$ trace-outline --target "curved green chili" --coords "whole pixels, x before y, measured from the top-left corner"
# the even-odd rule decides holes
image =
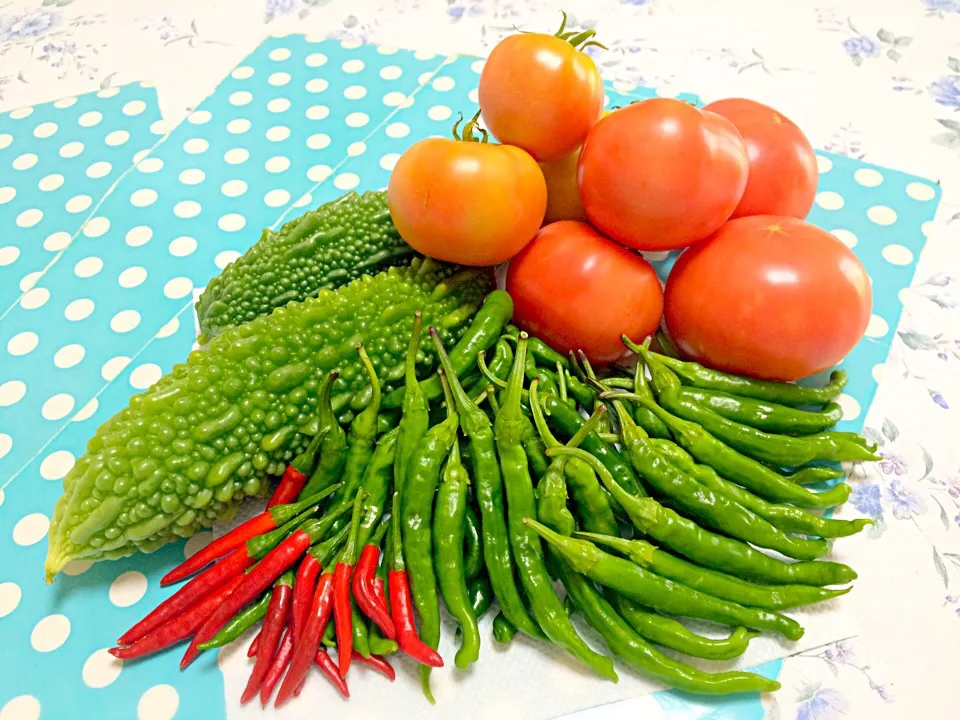
[[[391,480],[393,476],[397,441],[399,429],[394,428],[380,438],[376,445],[360,485],[366,496],[364,500],[358,533],[358,548],[366,545],[384,514]]]
[[[480,575],[484,569],[484,561],[480,521],[472,505],[468,501],[466,511],[463,551],[464,563],[467,581],[471,581]]]
[[[650,675],[677,689],[700,694],[726,694],[740,692],[771,692],[780,688],[780,683],[752,673],[738,671],[718,673],[709,673],[699,670],[667,656],[655,649],[638,636],[596,589],[591,582],[571,569],[563,560],[557,562],[559,574],[564,585],[579,610],[593,627],[599,632],[615,656],[642,672]]]
[[[800,538],[787,534],[727,495],[704,486],[669,462],[656,451],[619,401],[613,401],[618,414],[624,444],[638,473],[659,493],[670,498],[682,510],[704,520],[711,527],[729,536],[763,547],[775,550],[789,557],[804,560],[813,560],[829,552],[829,544],[822,539]]]
[[[489,578],[502,611],[513,625],[532,637],[543,637],[542,632],[527,611],[516,583],[503,502],[503,484],[491,422],[485,413],[471,402],[456,379],[452,377],[450,384],[463,432],[467,436],[476,499],[480,509],[484,556]],[[446,370],[452,367],[438,338],[435,342],[442,367]]]
[[[690,656],[713,660],[729,660],[740,656],[747,650],[750,640],[758,634],[743,627],[737,627],[726,638],[711,638],[695,634],[679,621],[650,610],[631,600],[615,593],[610,593],[607,597],[622,617],[638,635],[651,642]]]
[[[698,464],[688,453],[671,441],[661,440],[650,440],[651,445],[669,462],[704,485],[731,498],[784,531],[828,538],[851,536],[874,522],[869,519],[842,520],[822,517],[791,505],[770,503],[738,485],[720,477],[712,467]]]
[[[850,591],[850,587],[834,590],[806,585],[758,585],[724,573],[695,565],[672,555],[643,540],[629,540],[611,536],[578,532],[575,537],[587,539],[597,544],[609,547],[624,555],[634,563],[662,577],[667,578],[709,595],[747,606],[769,610],[783,610],[817,603],[845,595]]]
[[[419,348],[422,332],[422,313],[418,310],[414,313],[413,326],[405,360],[405,384],[401,418],[398,427],[398,433],[394,467],[394,491],[403,497],[407,472],[412,454],[426,433],[429,425],[429,404],[416,377],[416,358]]]
[[[514,638],[519,630],[511,623],[501,611],[494,619],[492,624],[494,640],[500,644],[509,644]]]
[[[463,553],[469,479],[466,469],[461,463],[458,442],[453,443],[437,494],[433,526],[433,535],[436,571],[441,596],[449,612],[457,621],[461,631],[462,641],[455,657],[455,663],[458,668],[465,669],[479,658],[480,638],[477,620],[469,601]]]
[[[695,402],[728,419],[769,432],[794,435],[804,435],[821,432],[830,428],[842,419],[842,407],[835,402],[828,403],[821,411],[815,412],[802,410],[787,406],[734,395],[719,391],[685,386],[678,393],[682,399]]]
[[[563,606],[552,585],[547,571],[541,543],[535,531],[524,523],[536,515],[535,496],[527,459],[521,440],[524,425],[521,400],[526,352],[526,333],[520,333],[514,363],[503,404],[494,424],[494,434],[507,497],[507,514],[512,546],[522,584],[530,601],[531,610],[543,631],[552,642],[565,649],[600,674],[613,680],[617,679],[612,660],[595,652],[580,638],[565,612]]]
[[[629,561],[602,551],[590,542],[564,537],[527,517],[524,522],[560,553],[576,572],[585,575],[595,582],[651,608],[672,614],[704,619],[730,626],[743,626],[753,629],[777,632],[792,640],[799,640],[803,635],[803,628],[792,619],[774,612],[744,606],[715,597],[659,576]]]
[[[548,454],[570,454],[579,457],[592,465],[603,483],[624,509],[637,529],[699,565],[715,568],[746,579],[776,584],[799,584],[821,586],[850,583],[857,578],[856,573],[846,565],[828,561],[810,561],[786,563],[765,554],[745,543],[709,532],[650,498],[638,498],[631,496],[617,484],[613,477],[600,461],[581,450],[561,448],[548,450]]]
[[[337,419],[332,407],[332,387],[339,375],[339,370],[332,370],[325,379],[320,389],[318,433],[326,429],[327,433],[320,447],[317,465],[301,493],[302,497],[309,497],[340,481],[342,470],[346,459],[347,447],[346,435]]]
[[[197,647],[201,650],[205,650],[222,647],[234,641],[248,629],[265,617],[270,601],[272,593],[272,589],[265,593],[259,601],[241,611],[223,626],[213,638]]]

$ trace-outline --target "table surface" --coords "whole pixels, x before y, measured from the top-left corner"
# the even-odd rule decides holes
[[[960,446],[954,441],[960,403],[960,136],[960,0],[835,0],[792,4],[739,0],[723,3],[695,0],[242,0],[199,3],[182,0],[16,0],[0,4],[0,112],[138,80],[155,84],[165,122],[175,126],[265,35],[298,32],[450,53],[486,54],[500,38],[517,28],[553,28],[563,6],[576,26],[593,27],[611,50],[595,54],[605,78],[627,88],[641,83],[671,93],[692,90],[707,101],[726,96],[747,96],[775,105],[804,128],[816,146],[940,181],[944,196],[912,287],[902,294],[905,309],[865,427],[882,445],[884,461],[855,477],[855,493],[842,515],[874,517],[877,527],[845,543],[861,577],[847,601],[860,618],[861,636],[786,659],[780,675],[785,688],[764,700],[768,718],[902,717],[913,709],[930,718],[953,717],[951,690],[960,649]],[[618,717],[631,710],[629,702],[580,714],[591,720]]]

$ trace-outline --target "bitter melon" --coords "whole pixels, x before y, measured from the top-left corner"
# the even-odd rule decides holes
[[[361,342],[387,388],[403,380],[405,355],[416,309],[422,312],[424,326],[436,325],[445,344],[453,346],[493,285],[492,273],[481,269],[459,270],[417,258],[406,268],[393,267],[375,276],[364,276],[343,287],[277,309],[271,314],[224,331],[145,392],[132,397],[128,406],[103,424],[88,443],[86,452],[64,478],[64,494],[58,501],[51,524],[45,570],[49,581],[73,559],[114,558],[153,549],[229,517],[244,497],[260,493],[266,476],[281,474],[289,460],[304,449],[316,427],[320,384],[329,371],[338,367],[335,406],[363,405],[370,386],[355,347]],[[421,368],[428,373],[437,362],[429,336],[422,343]]]
[[[201,345],[223,330],[268,314],[291,301],[301,301],[323,289],[335,289],[365,274],[374,274],[389,266],[409,264],[415,253],[400,237],[389,216],[385,191],[367,192],[362,195],[352,191],[345,195],[286,223],[276,232],[264,229],[260,239],[245,254],[229,265],[208,284],[195,306],[201,332]]]

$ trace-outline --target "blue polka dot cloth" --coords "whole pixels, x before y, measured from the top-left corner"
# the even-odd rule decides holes
[[[116,562],[72,564],[52,587],[44,585],[42,568],[49,520],[64,477],[98,426],[187,356],[195,340],[193,293],[256,241],[262,227],[274,226],[349,190],[383,189],[400,154],[418,138],[448,135],[457,112],[474,112],[481,60],[290,36],[270,39],[250,55],[181,125],[165,135],[152,90],[134,85],[0,115],[0,471],[0,717],[4,720],[87,716],[156,720],[223,717],[236,711],[236,697],[228,699],[216,653],[206,653],[185,673],[179,672],[177,648],[140,662],[121,663],[105,652],[115,638],[168,595],[158,578],[210,535]],[[828,153],[819,153],[820,188],[810,220],[835,234],[861,258],[873,278],[874,312],[865,337],[843,363],[852,378],[841,400],[846,428],[860,429],[901,312],[900,291],[909,285],[940,190],[929,181]],[[595,704],[592,681],[556,683],[554,706],[520,707],[522,716],[548,717]],[[708,716],[763,716],[757,695],[697,704]],[[607,106],[623,105],[654,94],[640,87],[627,94],[608,89]],[[691,698],[667,692],[657,694],[664,708],[684,708]],[[316,711],[309,702],[289,708],[290,717]],[[664,277],[673,257],[651,257]],[[450,686],[461,693],[481,693],[466,680]],[[388,709],[400,682],[380,694]],[[781,663],[774,661],[758,670],[775,677]],[[487,669],[503,664],[490,649]]]

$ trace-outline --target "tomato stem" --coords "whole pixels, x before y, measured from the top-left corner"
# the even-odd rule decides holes
[[[569,31],[566,28],[568,20],[568,14],[562,10],[562,21],[559,28],[553,36],[571,44],[575,48],[582,51],[591,46],[598,47],[605,50],[609,48],[593,39],[596,34],[595,30],[591,29],[580,31],[573,30]]]

